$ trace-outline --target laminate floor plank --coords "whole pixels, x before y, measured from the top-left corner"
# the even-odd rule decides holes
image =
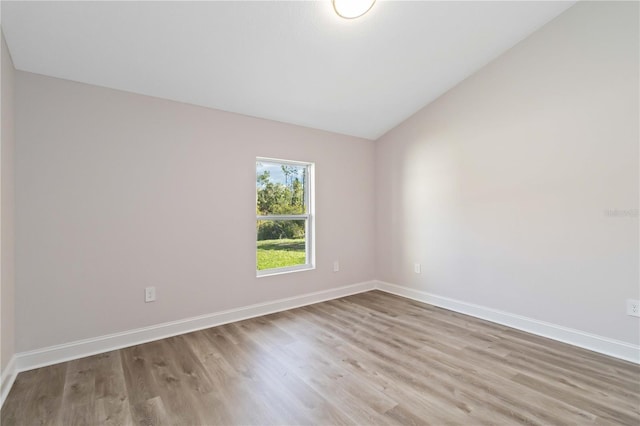
[[[117,351],[113,351],[95,356],[95,384],[96,416],[97,422],[102,425],[129,425],[133,424],[124,375],[120,355]]]
[[[63,425],[76,426],[99,423],[96,405],[97,401],[95,389],[97,364],[98,364],[100,355],[70,361],[68,364],[62,398],[62,408],[60,413],[59,424]]]
[[[538,345],[530,346],[524,342],[505,339],[501,344],[503,347],[510,348],[512,353],[519,353],[528,358],[535,358],[537,362],[549,365],[553,365],[566,371],[589,377],[612,384],[617,387],[637,393],[640,389],[640,383],[636,382],[633,370],[618,370],[609,363],[607,357],[602,357],[600,366],[597,362],[584,362],[584,360],[577,357],[574,359],[569,359],[560,352],[556,352],[548,351]],[[567,344],[567,349],[571,349]]]
[[[412,372],[405,370],[400,371],[396,368],[394,371],[387,369],[386,373],[393,375],[403,374],[401,382],[411,382],[413,390],[430,396],[435,401],[427,401],[430,403],[435,403],[436,406],[445,405],[442,401],[450,401],[451,397],[449,394],[454,394],[455,390],[449,383],[443,382],[437,382],[437,389],[424,388],[429,384],[420,382],[416,379],[411,379]],[[391,359],[387,358],[388,350],[374,353],[379,357],[383,359],[384,364],[377,364],[373,361],[376,366],[384,371],[385,365],[401,365],[411,364],[412,360],[407,360]],[[469,404],[469,400],[465,401],[457,395],[455,404],[448,403],[452,405],[469,415],[472,409]],[[477,418],[485,407],[475,407],[474,414],[477,420],[484,420],[488,422],[494,422],[496,416],[494,411],[489,414],[490,420],[485,417]],[[426,378],[430,382],[434,382],[434,377],[429,375],[429,371],[415,371],[414,374],[418,372],[418,377]],[[453,410],[448,411],[442,421],[452,418]],[[404,351],[401,350],[393,352],[398,354],[406,352],[411,354],[411,351]],[[367,347],[373,347],[369,344],[358,345],[360,346]],[[366,331],[361,331],[359,335],[367,334]],[[436,416],[432,411],[431,416]]]
[[[142,345],[141,352],[149,362],[149,367],[156,386],[154,393],[161,397],[164,408],[168,415],[170,424],[188,424],[192,425],[203,424],[206,420],[202,414],[203,400],[198,398],[198,394],[202,393],[200,385],[204,379],[200,377],[195,379],[184,371],[180,366],[178,358],[168,338]],[[181,350],[188,353],[191,349],[186,346]],[[192,389],[189,385],[196,385]]]
[[[138,407],[140,403],[152,410],[154,410],[161,405],[154,398],[158,397],[157,389],[158,387],[151,371],[151,359],[145,359],[145,345],[137,345],[135,346],[126,348],[119,350],[120,354],[124,377],[128,393],[129,405]]]
[[[280,395],[283,401],[290,408],[303,415],[309,422],[321,424],[353,424],[353,420],[341,410],[339,406],[333,406],[321,395],[291,372],[289,367],[269,351],[261,348],[249,337],[254,335],[252,327],[256,325],[254,319],[225,326],[231,328],[235,328],[246,337],[245,350],[252,354],[255,354],[260,366],[257,371],[273,389],[273,395]]]
[[[310,387],[329,402],[338,406],[342,404],[349,406],[349,417],[359,424],[392,424],[382,416],[389,409],[397,405],[397,403],[377,389],[353,376],[340,365],[332,361],[333,356],[317,350],[308,350],[311,348],[304,342],[298,344],[294,342],[286,346],[278,347],[272,346],[270,350],[280,359],[288,365],[291,371]]]
[[[368,292],[207,329],[34,370],[20,373],[0,412],[1,425],[321,425],[514,425],[640,425],[640,366],[482,320],[379,291]]]
[[[529,374],[539,379],[558,386],[568,391],[579,389],[583,393],[599,400],[609,401],[613,404],[618,406],[622,409],[640,414],[640,406],[638,406],[637,391],[630,390],[625,387],[613,385],[608,382],[556,367],[552,364],[546,363],[531,362],[531,359],[518,353],[512,353],[497,360],[489,354],[484,358],[488,360],[492,359],[503,364],[504,370],[509,370],[515,374],[526,369],[529,369]],[[482,352],[474,352],[480,354]]]
[[[361,365],[366,363],[372,365],[375,369],[386,377],[388,382],[400,383],[404,385],[409,394],[418,399],[422,405],[422,411],[428,414],[429,418],[436,419],[440,422],[446,421],[463,423],[468,417],[471,410],[467,403],[455,397],[450,390],[440,384],[432,382],[426,371],[402,367],[402,347],[397,344],[384,341],[351,323],[350,327],[345,327],[345,321],[331,321],[332,317],[326,315],[327,310],[317,305],[302,308],[309,312],[316,313],[316,321],[323,323],[335,334],[356,344],[349,349],[354,353],[363,348],[364,352],[360,361]]]
[[[160,397],[154,397],[144,401],[140,402],[134,405],[131,409],[133,415],[133,419],[136,424],[144,426],[160,426],[169,424],[169,417]]]
[[[276,353],[280,361],[289,365],[291,370],[307,384],[330,402],[346,404],[350,407],[349,416],[356,424],[392,424],[380,414],[398,404],[380,392],[374,389],[353,377],[338,364],[334,362],[333,352],[322,352],[316,343],[310,346],[304,339],[299,339],[288,345],[275,345],[267,339],[257,339],[257,342],[265,344],[265,347]],[[312,323],[303,324],[295,320],[289,323],[294,324],[296,329],[302,324],[304,336],[317,335],[317,331]],[[330,339],[329,347],[334,349],[335,339]],[[263,327],[268,324],[262,323]]]
[[[242,424],[299,424],[305,417],[298,403],[288,400],[289,394],[273,387],[281,386],[281,382],[273,380],[271,360],[265,359],[265,352],[252,346],[239,329],[231,325],[225,325],[211,330],[208,334],[219,348],[225,360],[234,370],[237,378],[236,382],[241,384],[242,388],[232,387],[233,391],[246,395],[246,398],[236,398],[237,394],[229,397],[233,411],[232,416],[236,418],[247,418]]]
[[[519,372],[510,370],[503,370],[500,360],[493,363],[483,362],[468,356],[468,350],[464,354],[464,358],[455,358],[453,354],[446,354],[425,346],[416,356],[421,364],[445,381],[448,379],[457,385],[456,391],[465,394],[469,398],[473,399],[480,395],[478,402],[485,406],[492,406],[496,411],[518,419],[528,419],[525,423],[538,424],[547,424],[554,423],[554,416],[561,413],[563,418],[575,424],[594,421],[596,417],[593,413],[567,404],[562,401],[550,398],[531,389],[524,388],[513,383],[513,376]]]
[[[589,395],[584,395],[582,392],[578,393],[570,393],[553,385],[532,377],[525,374],[518,374],[513,378],[514,382],[521,384],[549,396],[557,398],[561,396],[569,405],[589,407],[589,411],[604,420],[610,421],[614,424],[638,424],[638,415],[628,411],[619,407],[614,408]]]
[[[54,425],[59,424],[59,417],[62,406],[62,398],[65,382],[68,362],[25,372],[19,374],[2,408],[0,424],[5,426],[26,424],[33,425]]]

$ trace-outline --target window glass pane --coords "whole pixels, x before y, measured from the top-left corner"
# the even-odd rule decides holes
[[[305,183],[307,171],[307,166],[301,165],[292,165],[260,161],[256,162],[257,215],[302,214],[307,213],[305,191]]]
[[[306,264],[306,220],[259,220],[257,223],[257,269],[260,270],[289,267],[293,266]]]

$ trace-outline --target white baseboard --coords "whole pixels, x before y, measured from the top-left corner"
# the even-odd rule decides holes
[[[380,281],[376,281],[376,288],[382,291],[429,304],[489,321],[548,338],[603,354],[640,364],[640,346],[612,339],[538,320],[486,307],[449,298],[406,287]]]
[[[16,354],[15,359],[15,367],[16,373],[127,347],[182,334],[269,314],[372,290],[375,288],[375,282],[371,281],[351,285],[253,305],[151,326],[72,342]]]
[[[15,380],[18,373],[16,366],[16,357],[17,356],[13,355],[10,360],[0,376],[0,406],[1,408]]]

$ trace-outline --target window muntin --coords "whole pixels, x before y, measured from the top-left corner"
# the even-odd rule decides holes
[[[256,158],[256,268],[258,276],[309,269],[313,269],[313,224],[311,187],[313,164],[294,161]]]

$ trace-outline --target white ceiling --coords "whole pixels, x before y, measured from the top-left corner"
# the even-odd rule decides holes
[[[330,0],[319,1],[133,2],[19,2],[2,1],[2,25],[16,69],[148,95],[370,139],[376,139],[575,3],[544,1],[540,2],[506,1],[493,2],[378,1],[367,15],[357,20],[345,20],[334,14]]]

